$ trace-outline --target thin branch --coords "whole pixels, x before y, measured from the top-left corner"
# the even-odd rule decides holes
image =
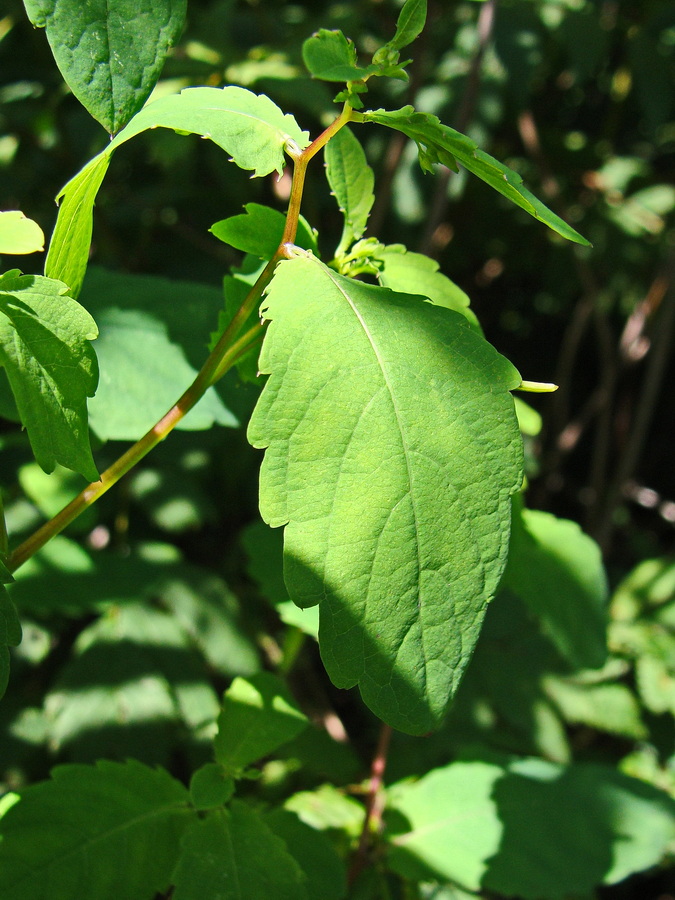
[[[371,843],[372,836],[380,830],[384,805],[383,781],[392,733],[392,728],[383,723],[381,727],[377,747],[371,766],[371,774],[366,801],[366,813],[358,846],[354,854],[348,877],[349,883],[352,884],[366,865]]]

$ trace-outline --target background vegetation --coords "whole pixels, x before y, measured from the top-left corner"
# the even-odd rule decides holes
[[[429,254],[468,295],[489,340],[529,379],[560,384],[558,393],[531,401],[541,414],[526,422],[527,506],[576,521],[602,548],[610,585],[609,655],[600,669],[594,661],[593,627],[580,615],[563,636],[536,606],[537,585],[509,571],[446,728],[425,740],[394,735],[386,780],[393,782],[460,758],[595,763],[636,777],[675,798],[675,564],[672,560],[675,494],[672,446],[675,310],[675,4],[660,0],[505,0],[481,2],[430,2],[428,25],[415,45],[410,83],[382,81],[371,86],[370,108],[411,103],[467,133],[483,148],[518,171],[530,188],[593,243],[592,250],[566,244],[465,173],[423,175],[407,139],[383,129],[364,132],[364,146],[376,176],[376,202],[368,232]],[[320,727],[285,745],[249,790],[259,803],[273,804],[329,782],[341,789],[366,777],[379,725],[353,694],[335,690],[326,679],[311,635],[313,624],[289,603],[278,574],[279,540],[258,521],[256,472],[259,462],[237,424],[248,419],[258,387],[228,377],[190,419],[104,499],[18,571],[11,595],[22,613],[24,640],[14,652],[10,685],[0,708],[0,781],[9,792],[44,779],[55,764],[133,759],[166,767],[182,780],[209,758],[219,696],[233,678],[271,669],[286,677],[302,707]],[[96,354],[124,374],[111,392],[102,383],[90,410],[97,460],[103,468],[180,394],[200,364],[222,305],[222,278],[241,256],[209,234],[209,228],[253,200],[284,210],[290,177],[251,180],[210,143],[159,130],[139,137],[115,157],[97,200],[91,269],[81,298],[102,329]],[[267,94],[314,136],[335,116],[331,86],[309,79],[302,66],[301,42],[318,27],[341,28],[368,55],[393,33],[399,6],[394,1],[282,2],[275,0],[189,0],[187,28],[165,66],[156,94],[191,85],[238,84]],[[22,210],[50,233],[57,214],[53,199],[64,183],[104,146],[107,136],[64,86],[42,31],[33,29],[19,0],[8,0],[0,17],[0,207]],[[85,484],[65,468],[47,477],[34,461],[5,382],[0,384],[0,477],[9,533],[17,544]],[[633,879],[599,890],[607,898],[675,896],[668,841],[660,858],[625,865]],[[319,242],[329,255],[339,240],[342,221],[319,167],[310,172],[302,214],[321,225]],[[460,896],[447,879],[424,877],[394,856],[391,873],[365,896],[403,896]],[[358,814],[334,801],[336,844],[358,835]],[[540,893],[499,872],[485,885],[494,893],[537,897]],[[579,827],[564,798],[584,798],[586,789],[574,777],[554,801],[572,832]],[[544,896],[590,896],[603,879],[601,866],[561,892]],[[555,538],[578,562],[588,550],[574,527]],[[558,525],[535,513],[530,523],[540,546]],[[2,260],[29,273],[42,270],[39,256]],[[147,383],[163,383],[167,394],[148,396]]]

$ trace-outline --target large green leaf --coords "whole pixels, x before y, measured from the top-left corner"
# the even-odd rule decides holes
[[[600,765],[582,764],[566,767],[536,759],[525,759],[502,765],[480,761],[455,763],[427,774],[416,783],[402,783],[390,789],[388,845],[391,868],[409,877],[450,879],[471,890],[486,889],[495,893],[535,900],[587,895],[599,884],[612,884],[659,863],[675,838],[675,802],[664,793],[647,784]]]
[[[173,900],[271,900],[308,900],[305,874],[288,851],[283,840],[275,835],[258,813],[244,803],[234,800],[229,808],[211,812],[205,818],[194,822],[186,832],[173,880],[175,886],[172,895]]]
[[[576,523],[540,511],[525,510],[514,520],[508,564],[502,584],[521,598],[540,621],[542,628],[562,655],[573,668],[600,668],[607,658],[607,581],[599,547],[590,537],[584,534]]]
[[[374,175],[372,169],[368,166],[363,148],[350,129],[344,127],[331,138],[325,148],[326,173],[329,184],[344,218],[343,232],[335,254],[337,258],[348,249],[352,243],[364,234],[367,222],[374,200]]]
[[[0,363],[4,366],[14,395],[22,423],[26,427],[36,459],[45,471],[51,472],[57,462],[80,473],[90,480],[98,480],[98,474],[91,452],[87,422],[86,398],[94,395],[98,376],[95,354],[89,342],[97,336],[96,324],[88,312],[69,296],[64,283],[40,276],[22,276],[18,270],[13,270],[0,277]]]
[[[92,229],[92,212],[95,198],[114,150],[144,130],[165,127],[183,133],[194,133],[210,139],[228,153],[238,167],[253,170],[254,176],[263,176],[275,171],[282,174],[284,163],[284,152],[287,147],[304,148],[310,143],[308,133],[301,130],[292,115],[283,113],[269,98],[235,86],[228,86],[222,89],[208,87],[188,88],[177,94],[164,97],[144,107],[115,138],[71,180],[62,189],[57,198],[63,200],[46,262],[46,275],[66,281],[75,297],[79,292],[86,269]]]
[[[278,747],[295,737],[307,726],[308,720],[298,708],[282,682],[270,673],[261,672],[246,679],[237,677],[224,695],[222,710],[218,719],[219,730],[214,743],[216,760],[234,777],[239,777],[247,766],[272,752]]]
[[[262,310],[271,323],[260,359],[261,370],[271,374],[248,427],[253,446],[268,448],[261,472],[260,504],[263,517],[271,526],[285,525],[285,580],[291,597],[300,607],[320,603],[322,657],[332,680],[340,687],[358,686],[374,712],[399,729],[421,734],[439,725],[473,650],[487,602],[497,587],[506,556],[510,516],[510,496],[522,483],[522,448],[509,390],[520,384],[518,372],[473,330],[462,316],[413,297],[342,277],[310,256],[298,256],[279,265]]]
[[[456,171],[458,162],[521,208],[567,239],[586,246],[591,246],[586,239],[548,208],[523,186],[520,175],[477,147],[471,139],[452,128],[441,123],[437,117],[428,113],[416,111],[411,105],[391,112],[383,109],[354,114],[355,121],[374,122],[397,130],[414,140],[418,147],[421,167],[426,171],[431,172],[434,163],[442,163]]]
[[[144,104],[158,79],[167,53],[180,35],[185,18],[187,0],[79,0],[24,0],[29,17],[35,26],[44,27],[58,67],[73,93],[94,117],[111,133],[117,132]]]
[[[135,761],[123,764],[101,761],[94,767],[79,765],[60,766],[53,771],[51,780],[26,788],[20,799],[0,821],[0,881],[4,895],[23,900],[43,900],[47,896],[67,900],[80,900],[84,896],[102,898],[122,897],[126,900],[145,900],[169,887],[171,872],[178,854],[181,834],[194,814],[188,807],[188,793],[184,786],[162,770],[149,768]]]

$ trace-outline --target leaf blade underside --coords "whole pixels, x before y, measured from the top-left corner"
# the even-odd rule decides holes
[[[510,518],[508,496],[522,484],[522,451],[509,390],[518,385],[518,373],[458,315],[423,300],[342,277],[308,255],[280,263],[262,308],[271,323],[260,360],[261,372],[272,373],[249,424],[249,442],[267,450],[261,473],[260,512],[271,526],[285,525],[285,577],[290,596],[300,607],[320,603],[322,659],[332,680],[339,687],[359,686],[366,703],[391,726],[421,734],[439,725],[473,650],[488,599],[494,594],[505,562]]]

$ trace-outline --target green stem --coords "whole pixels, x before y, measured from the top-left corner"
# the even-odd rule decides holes
[[[208,377],[208,370],[214,366],[205,364],[191,385],[171,408],[147,433],[112,464],[101,476],[100,480],[90,484],[54,517],[42,526],[12,552],[7,561],[7,567],[12,573],[53,537],[59,533],[102,496],[169,434],[178,423],[195,405],[212,382]],[[261,337],[265,327],[261,324],[257,324],[231,346],[218,362],[217,370],[223,375]]]
[[[212,385],[217,381],[261,338],[265,328],[263,323],[256,324],[241,337],[236,337],[260,300],[265,289],[271,280],[277,263],[288,254],[288,247],[295,239],[304,187],[307,164],[313,157],[352,117],[352,108],[346,103],[341,113],[305,150],[289,151],[294,161],[293,181],[284,231],[280,245],[220,338],[191,385],[168,412],[137,442],[131,447],[104,472],[99,481],[90,484],[62,510],[13,551],[6,561],[9,570],[14,571],[104,494],[167,436]]]

